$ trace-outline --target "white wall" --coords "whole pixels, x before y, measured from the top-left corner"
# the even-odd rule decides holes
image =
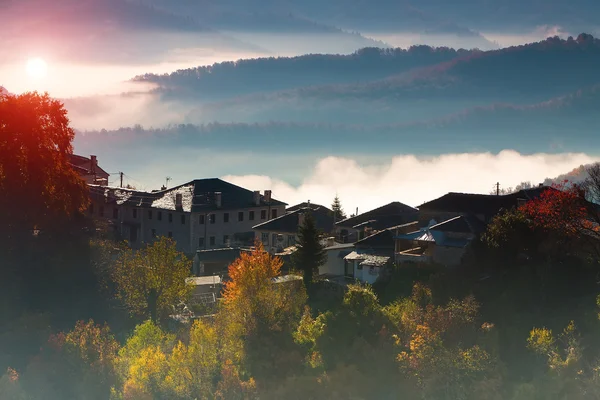
[[[319,274],[323,274],[338,275],[343,276],[345,272],[344,267],[345,263],[343,258],[339,256],[342,251],[346,251],[347,253],[348,248],[343,248],[339,249],[327,250],[327,262],[323,265],[319,267]]]

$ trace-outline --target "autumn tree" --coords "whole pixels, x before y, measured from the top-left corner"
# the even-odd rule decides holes
[[[123,253],[120,259],[115,263],[112,276],[117,288],[117,296],[127,307],[133,315],[150,317],[153,321],[157,321],[159,317],[165,317],[175,304],[187,300],[191,292],[191,286],[186,283],[186,278],[190,276],[190,262],[184,254],[177,251],[175,241],[161,236],[159,240],[139,251],[130,251]]]
[[[346,219],[346,216],[341,205],[340,199],[339,199],[338,195],[336,195],[333,201],[332,206],[332,210],[334,214],[334,218],[336,222]]]
[[[301,282],[294,280],[277,282],[282,265],[282,260],[267,253],[260,242],[256,242],[254,251],[247,253],[242,253],[238,259],[229,266],[228,274],[230,279],[226,281],[223,294],[224,305],[217,315],[218,322],[221,326],[222,335],[226,338],[222,352],[224,362],[231,361],[246,368],[257,381],[281,376],[298,367],[301,357],[295,350],[292,335],[299,321],[307,297]]]
[[[26,93],[21,95],[0,94],[0,194],[0,216],[3,222],[0,232],[4,240],[31,232],[35,227],[52,230],[66,226],[64,222],[86,208],[89,200],[87,188],[84,182],[70,166],[68,156],[73,153],[72,144],[75,134],[69,123],[64,105],[47,94]]]
[[[292,256],[292,263],[295,268],[303,272],[303,279],[305,286],[309,292],[315,276],[318,272],[319,267],[327,262],[327,255],[321,242],[322,234],[317,228],[314,219],[310,213],[306,213],[303,224],[300,225],[298,233],[297,251]]]

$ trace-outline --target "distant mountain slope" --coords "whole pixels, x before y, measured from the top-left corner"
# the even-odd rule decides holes
[[[159,85],[159,91],[173,97],[195,97],[207,100],[231,97],[261,92],[267,92],[316,85],[356,82],[366,82],[401,73],[416,68],[435,65],[468,55],[471,51],[442,48],[431,48],[427,46],[416,46],[407,50],[399,49],[388,49],[366,48],[349,55],[308,55],[297,57],[266,58],[243,60],[235,62],[219,63],[211,66],[182,70],[162,75],[148,74],[134,78],[134,81],[153,83]]]

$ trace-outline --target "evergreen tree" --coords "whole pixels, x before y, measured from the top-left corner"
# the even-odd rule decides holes
[[[340,221],[346,219],[346,216],[342,208],[340,200],[338,196],[336,195],[332,204],[332,209],[334,213],[335,221]]]
[[[321,233],[317,228],[314,219],[308,211],[305,215],[304,223],[300,226],[298,234],[299,238],[297,244],[298,250],[292,255],[292,262],[295,268],[303,271],[303,280],[308,291],[313,281],[314,276],[318,271],[319,266],[323,265],[327,260],[327,255],[320,241]]]

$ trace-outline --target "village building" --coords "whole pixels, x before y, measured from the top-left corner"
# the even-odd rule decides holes
[[[96,155],[91,155],[89,158],[73,154],[68,155],[70,165],[87,184],[107,186],[110,175],[98,165],[98,161]]]
[[[393,202],[365,213],[336,222],[335,232],[337,240],[343,243],[353,243],[365,238],[378,231],[414,221],[418,219],[419,210],[399,202]]]
[[[176,240],[179,250],[188,254],[193,254],[200,249],[204,250],[230,247],[249,246],[253,244],[255,232],[251,229],[259,222],[277,218],[285,213],[286,203],[273,199],[270,190],[265,190],[263,195],[258,191],[251,191],[216,178],[195,180],[173,188],[152,192],[146,192],[129,189],[94,185],[90,185],[92,201],[89,212],[92,216],[111,220],[122,238],[127,240],[133,248],[138,248],[144,244],[152,242],[162,235]]]

